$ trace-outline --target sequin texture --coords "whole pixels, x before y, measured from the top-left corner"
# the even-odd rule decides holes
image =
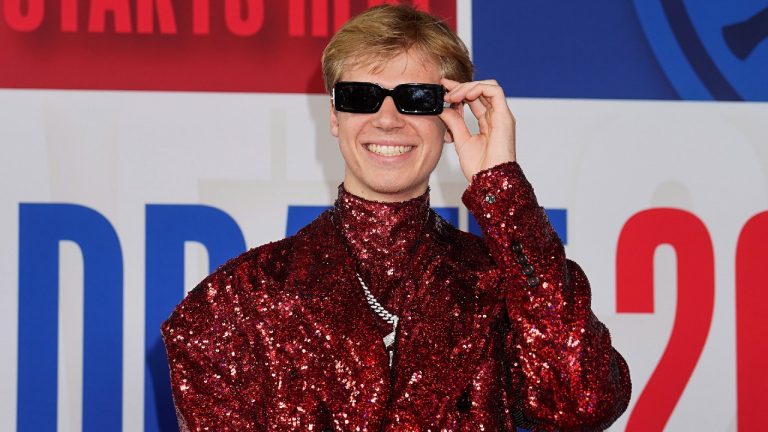
[[[428,194],[402,203],[374,203],[340,190],[336,205],[294,236],[256,248],[226,263],[192,291],[163,325],[162,331],[168,354],[174,398],[181,430],[244,431],[330,430],[347,431],[514,431],[516,426],[534,430],[602,430],[612,423],[626,408],[631,391],[628,368],[622,357],[612,348],[609,333],[591,312],[589,284],[580,267],[565,258],[563,248],[517,163],[512,162],[477,173],[462,199],[484,230],[484,240],[455,229],[429,209]],[[359,272],[381,304],[400,317],[392,370],[381,338],[392,329],[368,305],[355,274]]]

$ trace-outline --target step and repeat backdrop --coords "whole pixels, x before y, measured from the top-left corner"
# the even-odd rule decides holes
[[[159,326],[188,290],[210,271],[242,250],[294,233],[333,202],[344,165],[329,130],[329,97],[321,87],[319,57],[331,34],[351,16],[382,0],[0,0],[0,310],[0,431],[177,431]],[[764,428],[762,410],[768,405],[766,355],[768,284],[764,276],[768,253],[768,5],[765,1],[617,0],[531,2],[518,0],[411,0],[405,2],[443,17],[470,46],[480,79],[495,78],[503,85],[518,122],[519,160],[565,244],[568,255],[583,266],[593,285],[593,311],[611,329],[615,345],[630,363],[634,387],[630,407],[610,430],[749,431]],[[431,181],[433,206],[460,229],[477,232],[477,225],[459,201],[466,184],[450,144]]]

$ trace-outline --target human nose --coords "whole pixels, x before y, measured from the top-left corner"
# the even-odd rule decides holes
[[[401,113],[398,112],[393,99],[391,96],[386,96],[379,110],[374,114],[373,123],[374,126],[382,129],[394,129],[402,127],[405,123]]]

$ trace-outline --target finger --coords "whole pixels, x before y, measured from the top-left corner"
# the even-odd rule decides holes
[[[452,80],[446,78],[442,78],[441,83],[446,90],[444,96],[444,100],[447,102],[452,103],[461,102],[459,101],[454,101],[452,97],[450,96],[452,92],[461,87],[462,83]]]
[[[468,100],[480,99],[487,108],[493,107],[500,110],[503,106],[507,106],[502,87],[491,85],[486,85],[482,84],[474,87],[468,90],[464,96]]]
[[[478,99],[472,100],[466,98],[462,98],[461,93],[467,89],[462,90],[453,90],[459,92],[453,97],[456,99],[461,99],[461,104],[466,103],[471,111],[473,116],[478,119],[485,115],[486,108]]]
[[[463,116],[453,109],[445,109],[442,113],[438,115],[445,124],[453,138],[455,144],[459,145],[470,138],[471,134],[464,120]]]
[[[462,83],[454,87],[446,96],[447,101],[451,102],[470,101],[476,98],[469,99],[466,95],[474,89],[482,85],[482,83],[476,82],[469,82],[467,83]]]
[[[483,117],[487,110],[487,106],[478,99],[467,102],[468,107],[469,106],[472,113],[478,120]]]
[[[444,87],[450,91],[451,90],[460,84],[462,84],[460,82],[456,81],[446,78],[441,78],[440,82]]]
[[[487,109],[491,109],[495,104],[499,104],[496,109],[501,109],[501,104],[506,105],[506,101],[503,93],[503,89],[493,80],[486,80],[466,83],[461,83],[453,87],[446,96],[445,100],[449,102],[456,102],[462,100],[467,101],[480,100],[481,104]],[[473,112],[476,116],[485,114],[483,110],[474,109]]]
[[[446,78],[442,78],[441,83],[444,87],[450,91],[466,86],[473,86],[479,84],[483,84],[493,86],[499,86],[498,82],[492,79],[486,80],[476,81],[460,82]]]
[[[481,94],[478,98],[472,99],[472,95],[467,95],[466,99],[470,101],[466,104],[468,104],[473,114],[478,120],[481,120],[489,113],[487,112],[493,108],[490,100]]]
[[[453,83],[453,85],[459,84],[476,83],[480,83],[494,85],[498,85],[498,82],[494,79],[479,80],[475,81],[460,82],[447,78],[443,78],[442,77],[441,82],[444,86],[448,87],[449,86],[445,84],[448,84]]]
[[[493,106],[491,102],[490,99],[481,94],[482,95],[478,96],[476,100],[480,102],[486,109],[486,110],[490,110],[494,107]]]

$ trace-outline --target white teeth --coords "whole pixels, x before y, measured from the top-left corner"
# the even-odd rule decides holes
[[[369,144],[367,147],[369,151],[380,155],[387,156],[394,156],[403,154],[413,149],[413,146],[388,146],[373,144]]]

